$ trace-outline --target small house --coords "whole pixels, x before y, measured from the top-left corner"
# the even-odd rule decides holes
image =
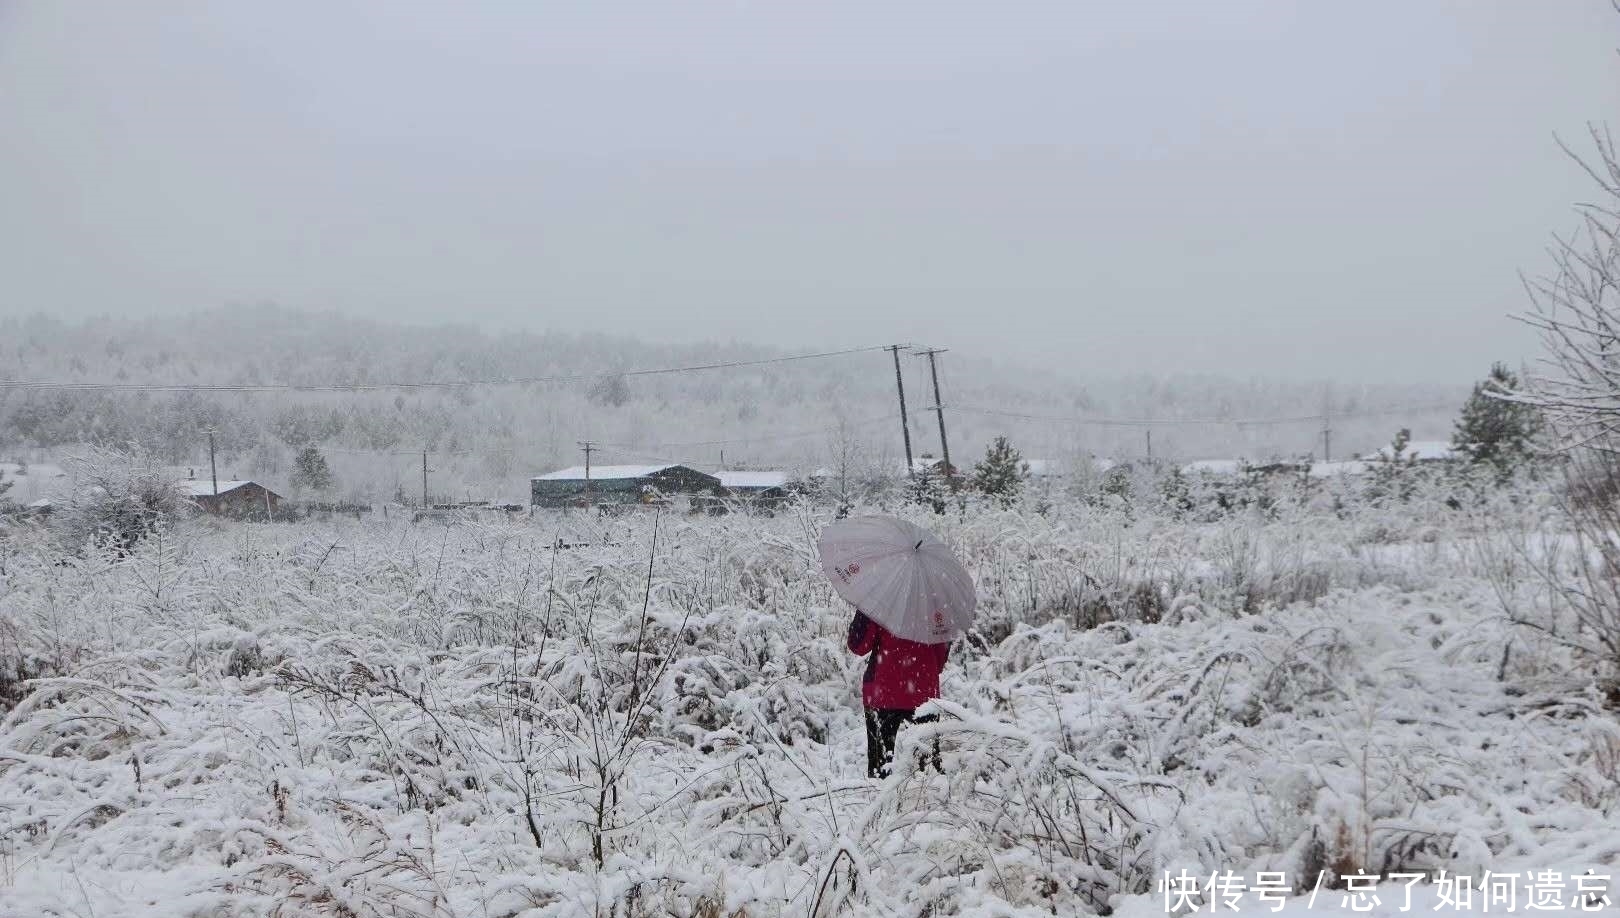
[[[768,511],[787,501],[790,495],[790,486],[788,473],[780,471],[720,471],[717,476],[728,498],[741,501],[751,508]]]
[[[912,459],[910,470],[910,477],[917,478],[945,478],[951,476],[961,477],[961,470],[954,465],[948,466],[943,459],[938,459],[930,454],[923,454]]]
[[[247,480],[218,480],[217,485],[213,479],[188,479],[177,483],[181,495],[205,512],[238,519],[274,520],[283,496],[257,483]]]
[[[1192,477],[1202,477],[1212,479],[1229,479],[1246,478],[1267,479],[1290,476],[1304,476],[1309,472],[1310,464],[1307,460],[1276,458],[1255,462],[1242,458],[1234,459],[1210,459],[1193,461],[1180,467],[1180,474]]]
[[[538,507],[553,508],[596,506],[667,504],[678,497],[711,499],[723,496],[725,492],[717,477],[677,464],[657,465],[620,465],[574,466],[531,478],[531,504]]]

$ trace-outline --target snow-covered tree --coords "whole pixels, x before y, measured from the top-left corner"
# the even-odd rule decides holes
[[[622,407],[630,401],[631,395],[627,381],[623,375],[614,375],[601,378],[592,385],[589,394],[590,401],[600,406],[616,408]]]
[[[1517,375],[1504,364],[1499,362],[1492,366],[1489,376],[1475,386],[1456,423],[1452,440],[1453,448],[1477,464],[1489,464],[1506,474],[1533,456],[1542,427],[1540,412],[1535,406],[1504,397],[1521,389]]]
[[[1365,496],[1373,503],[1409,499],[1415,486],[1416,454],[1408,450],[1412,435],[1408,428],[1400,428],[1393,437],[1389,445],[1380,451],[1371,468]]]
[[[301,450],[295,458],[291,481],[293,489],[300,492],[323,493],[331,490],[334,484],[334,478],[326,459],[322,453],[314,446],[308,446]]]
[[[998,436],[987,449],[985,456],[974,468],[973,485],[979,492],[997,498],[1004,506],[1009,506],[1015,502],[1022,488],[1028,470],[1019,451],[1013,447],[1005,436]]]
[[[1608,128],[1594,125],[1590,132],[1594,154],[1583,157],[1564,147],[1598,186],[1596,200],[1576,206],[1580,224],[1567,236],[1554,235],[1551,272],[1527,282],[1533,310],[1522,318],[1540,332],[1546,351],[1546,373],[1532,374],[1519,398],[1542,409],[1562,442],[1620,453],[1620,439],[1614,435],[1620,422],[1620,153]]]

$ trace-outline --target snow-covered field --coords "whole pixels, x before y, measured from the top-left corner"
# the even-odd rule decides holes
[[[1535,874],[1558,873],[1563,905],[1620,865],[1620,720],[1530,562],[1559,546],[1533,506],[1503,503],[1489,512],[1402,508],[1191,523],[1103,508],[914,517],[957,548],[981,587],[980,627],[952,653],[939,722],[904,732],[896,775],[881,783],[864,778],[858,662],[841,648],[848,613],[819,578],[812,544],[830,514],[808,509],[770,519],[631,516],[609,522],[597,545],[554,548],[558,519],[453,526],[342,522],[293,526],[192,522],[144,542],[127,560],[70,559],[41,536],[19,532],[0,549],[0,915],[29,916],[343,915],[348,916],[1012,916],[1163,913],[1165,875],[1284,874],[1288,913],[1349,907],[1333,878],[1348,873],[1518,874],[1523,911]],[[945,773],[919,768],[911,747],[939,739]],[[1413,911],[1447,910],[1438,885],[1413,886]],[[1376,914],[1398,913],[1405,882],[1381,886]],[[1508,624],[1505,606],[1553,632]]]

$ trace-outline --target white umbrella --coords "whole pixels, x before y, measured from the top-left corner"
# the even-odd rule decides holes
[[[824,529],[817,545],[822,567],[838,594],[898,637],[925,643],[947,643],[971,625],[977,600],[973,580],[944,543],[928,531],[906,521],[887,516],[865,516],[838,521]]]

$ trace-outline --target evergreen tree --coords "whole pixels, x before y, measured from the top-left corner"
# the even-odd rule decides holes
[[[0,506],[7,502],[5,495],[13,486],[13,482],[7,480],[4,472],[0,470]]]
[[[911,497],[917,503],[928,507],[938,514],[945,512],[950,494],[947,479],[942,475],[933,474],[925,470],[917,475],[911,487]]]
[[[1488,378],[1476,384],[1455,425],[1451,446],[1475,464],[1490,463],[1504,476],[1532,456],[1543,425],[1540,413],[1534,406],[1504,399],[1498,396],[1519,390],[1519,379],[1504,363],[1493,364]]]
[[[1400,428],[1387,448],[1381,451],[1371,466],[1371,474],[1367,490],[1367,498],[1379,503],[1395,500],[1404,501],[1410,499],[1414,491],[1417,463],[1416,454],[1408,451],[1411,437],[1410,428]]]
[[[997,498],[1005,506],[1009,506],[1016,501],[1027,473],[1027,466],[1018,450],[1011,446],[1006,437],[998,437],[987,449],[984,459],[974,466],[973,485],[980,492]]]
[[[334,486],[334,479],[326,459],[316,447],[308,446],[301,450],[295,458],[291,481],[292,486],[296,491],[303,492],[324,493]]]

